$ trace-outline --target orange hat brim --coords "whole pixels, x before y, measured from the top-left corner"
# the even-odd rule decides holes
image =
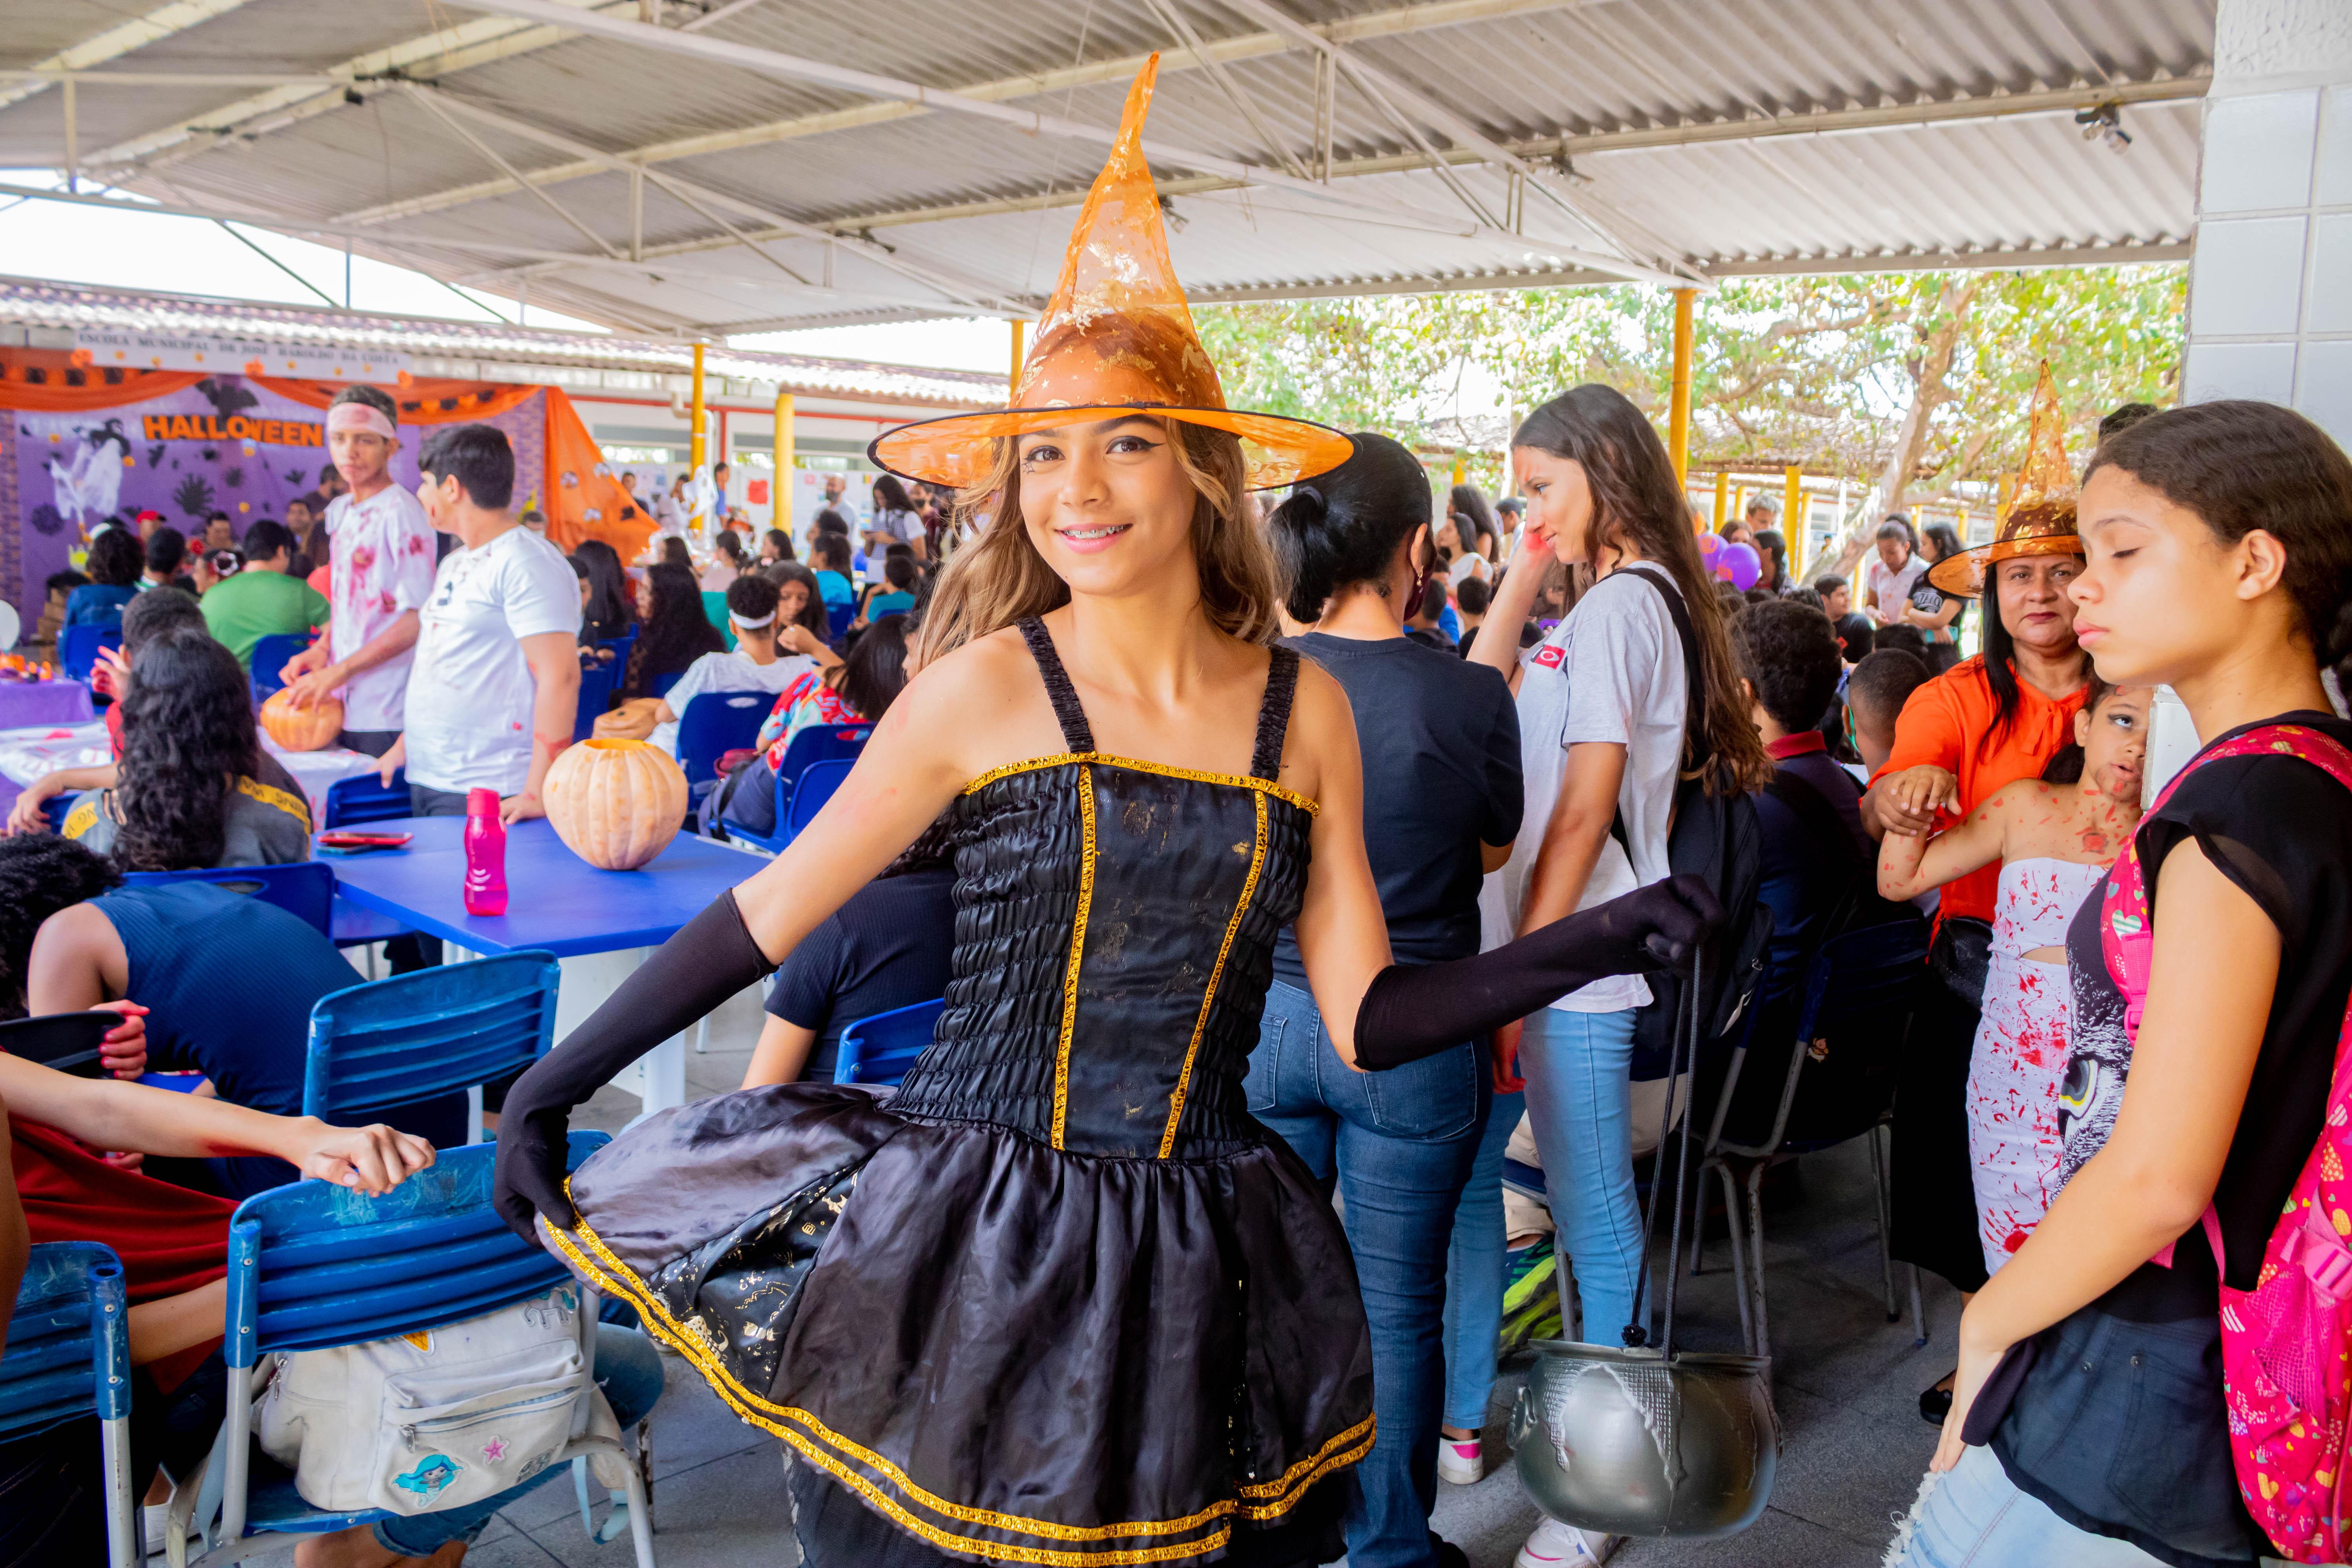
[[[1953,597],[1980,598],[1990,567],[2004,560],[2026,556],[2065,554],[2082,556],[2085,553],[2080,536],[2070,533],[2009,540],[1977,547],[1936,563],[1925,575],[1930,585]]]
[[[875,439],[866,450],[870,461],[901,478],[964,489],[986,482],[992,471],[995,441],[1028,433],[1138,413],[1228,431],[1243,440],[1247,488],[1254,490],[1284,487],[1323,474],[1347,461],[1354,450],[1351,439],[1342,432],[1312,421],[1253,412],[1145,403],[1129,403],[1032,408],[1013,408],[945,416],[898,427]]]

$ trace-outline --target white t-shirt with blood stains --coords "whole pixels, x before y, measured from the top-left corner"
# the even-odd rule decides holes
[[[331,656],[339,661],[368,645],[404,614],[421,609],[432,590],[436,563],[436,537],[415,494],[395,482],[359,503],[346,491],[329,503],[325,520],[331,545]],[[344,728],[354,732],[404,730],[404,698],[414,650],[357,673],[343,689]]]

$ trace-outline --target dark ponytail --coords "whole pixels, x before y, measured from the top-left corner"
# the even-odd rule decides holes
[[[2299,625],[2323,670],[2334,669],[2340,688],[2352,691],[2352,458],[2314,422],[2294,409],[2253,400],[2214,400],[2155,414],[2102,441],[2084,475],[2113,466],[2197,515],[2225,545],[2260,528],[2285,546],[2287,560],[2281,585],[2297,605]]]
[[[1409,450],[1389,437],[1357,432],[1350,459],[1308,484],[1297,486],[1267,520],[1267,531],[1289,616],[1307,624],[1320,619],[1325,603],[1340,589],[1361,582],[1382,583],[1400,547],[1433,521],[1433,502],[1427,473]]]

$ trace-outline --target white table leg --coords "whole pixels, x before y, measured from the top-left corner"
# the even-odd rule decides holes
[[[667,1038],[653,1048],[641,1061],[643,1115],[681,1105],[686,1102],[685,1065],[687,1036],[683,1033]]]
[[[479,1084],[467,1088],[467,1145],[474,1145],[483,1142],[484,1128],[484,1088]]]

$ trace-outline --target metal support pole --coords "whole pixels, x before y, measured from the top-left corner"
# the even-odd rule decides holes
[[[352,237],[346,235],[345,254],[345,276],[344,306],[348,310],[352,306],[353,244]]]
[[[1715,478],[1712,526],[1719,533],[1725,521],[1729,496],[1728,474],[1718,472]]]
[[[525,272],[520,275],[518,296],[518,312],[516,325],[527,325],[529,273]]]
[[[79,169],[77,83],[73,76],[69,74],[63,78],[61,85],[61,100],[65,150],[66,184],[68,194],[79,194]]]
[[[631,230],[630,257],[632,261],[643,261],[644,172],[642,167],[632,168],[630,175],[630,217]]]
[[[790,531],[793,525],[792,491],[795,464],[794,439],[794,398],[793,393],[780,388],[775,398],[773,450],[775,475],[772,526]]]
[[[1316,62],[1315,147],[1315,178],[1327,184],[1331,177],[1333,126],[1335,119],[1336,57],[1328,52],[1318,53]]]
[[[706,460],[705,344],[697,342],[692,347],[690,424],[690,470],[698,478]]]
[[[2013,476],[2003,475],[1999,479],[1996,503],[1996,528],[2007,519],[2011,501],[2013,484]]]
[[[1016,394],[1024,357],[1025,321],[1018,318],[1011,320],[1011,349],[1007,402],[1009,406]]]
[[[1794,464],[1784,468],[1783,536],[1788,541],[1790,553],[1790,569],[1792,578],[1801,576],[1806,543],[1805,502],[1801,489],[1801,469]]]
[[[1670,413],[1669,454],[1678,481],[1686,480],[1692,378],[1693,310],[1696,289],[1675,289]]]

